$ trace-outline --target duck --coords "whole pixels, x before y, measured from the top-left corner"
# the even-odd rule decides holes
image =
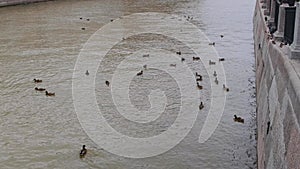
[[[105,83],[108,87],[110,84],[110,82],[106,80]]]
[[[202,81],[202,76],[196,72],[196,78],[197,76],[196,81]]]
[[[85,74],[88,76],[89,75],[89,71],[87,69]]]
[[[176,64],[170,64],[171,67],[176,67]]]
[[[281,42],[279,46],[281,49],[283,47],[284,43]]]
[[[277,43],[273,40],[272,39],[272,44],[276,44]]]
[[[182,63],[184,60],[185,62],[185,58],[181,58]]]
[[[225,58],[219,58],[219,61],[225,61]]]
[[[209,61],[209,65],[215,65],[217,63],[210,60]]]
[[[200,57],[193,57],[193,60],[200,60]]]
[[[34,79],[32,80],[36,83],[41,83],[43,81],[39,79]]]
[[[204,87],[197,82],[197,86],[199,90],[202,90],[203,88]]]
[[[41,88],[35,87],[35,90],[38,91],[45,91],[46,89],[45,88]]]
[[[181,51],[177,51],[179,52],[176,52],[176,54],[181,55]]]
[[[113,22],[115,20],[112,19],[109,21]]]
[[[144,54],[143,57],[149,57],[151,55],[147,54]]]
[[[201,102],[199,106],[199,108],[200,110],[204,108],[203,102]]]
[[[51,93],[46,90],[45,92],[46,96],[55,96],[55,93]]]
[[[226,84],[223,84],[223,89],[228,92],[229,90],[229,88],[224,85]]]
[[[143,68],[146,69],[147,69],[147,64],[143,65]]]
[[[220,37],[223,38],[225,36],[221,34]]]
[[[217,74],[216,71],[215,70],[213,74],[216,78]]]
[[[81,27],[81,30],[85,30],[84,26],[82,29]]]
[[[218,80],[216,76],[215,81],[215,82],[218,86]]]
[[[138,75],[136,76],[139,76],[143,74],[143,70],[142,70],[136,74]]]
[[[90,19],[88,18],[85,20],[90,21]]]
[[[208,44],[214,46],[215,44],[215,42],[212,42]]]
[[[235,114],[234,116],[234,121],[237,122],[244,123],[244,119],[240,117],[237,117]]]
[[[87,153],[87,149],[85,147],[87,146],[83,145],[81,150],[79,154],[80,158],[84,158]]]

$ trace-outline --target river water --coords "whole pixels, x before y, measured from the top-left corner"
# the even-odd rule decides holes
[[[135,1],[83,0],[59,0],[49,2],[0,8],[0,130],[1,134],[0,141],[0,168],[176,168],[239,169],[256,168],[256,134],[254,54],[253,50],[252,19],[255,4],[255,0],[220,0],[216,1],[208,0],[184,0],[180,1],[164,0]],[[198,139],[201,128],[207,114],[199,115],[192,129],[180,143],[170,150],[157,156],[139,159],[128,158],[112,154],[100,148],[90,139],[81,126],[74,108],[72,92],[72,83],[74,67],[80,51],[89,38],[100,28],[121,17],[144,12],[155,12],[171,14],[184,18],[193,17],[189,22],[204,32],[210,40],[216,42],[215,48],[219,55],[225,58],[223,64],[226,76],[227,84],[230,89],[226,97],[225,108],[219,124],[212,136],[204,143],[199,143]],[[174,121],[179,112],[175,105],[180,104],[180,94],[175,81],[167,73],[151,69],[145,73],[142,79],[135,77],[130,85],[130,98],[133,105],[142,110],[149,109],[150,105],[146,98],[151,92],[147,88],[154,90],[161,86],[168,86],[162,89],[170,99],[167,113],[169,117],[162,118],[156,123],[148,123],[145,128],[138,124],[131,124],[117,115],[111,114],[116,110],[112,105],[107,105],[107,89],[104,84],[101,72],[108,78],[119,61],[117,55],[122,55],[144,47],[140,44],[147,44],[158,49],[159,45],[167,49],[181,44],[175,40],[155,34],[144,34],[140,36],[133,36],[114,46],[98,70],[96,77],[96,95],[98,104],[108,122],[117,130],[133,137],[144,137],[163,133]],[[204,90],[201,97],[206,104],[203,113],[209,110],[209,100],[210,88]],[[56,92],[56,97],[46,97],[45,94],[34,90],[35,86],[44,87],[51,92]],[[83,144],[87,145],[88,153],[84,159],[80,159],[78,154]],[[192,70],[203,72],[204,78],[208,76],[202,64],[190,66]],[[234,113],[246,119],[244,124],[233,122]],[[39,78],[44,81],[40,84],[33,84],[33,78]],[[202,86],[209,86],[209,81],[204,81]],[[184,54],[187,49],[181,48]],[[224,37],[220,38],[221,33]]]

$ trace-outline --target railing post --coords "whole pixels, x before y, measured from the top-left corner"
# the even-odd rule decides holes
[[[295,21],[294,34],[294,38],[293,42],[290,47],[290,52],[289,57],[292,59],[300,59],[300,2],[296,2],[296,10]]]
[[[276,4],[277,3],[276,0],[271,0],[272,2],[271,1],[270,12],[270,21],[269,22],[273,24],[275,20],[275,16]],[[274,26],[276,26],[275,24]]]
[[[285,15],[286,11],[285,8],[289,7],[289,5],[285,3],[281,5],[280,4],[278,18],[277,30],[274,34],[275,39],[279,40],[283,40],[284,36],[285,20],[286,18],[285,17],[286,13]]]

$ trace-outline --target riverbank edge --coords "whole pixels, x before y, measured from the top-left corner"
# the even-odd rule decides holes
[[[0,8],[3,7],[12,6],[19,5],[23,5],[31,3],[44,2],[49,1],[53,1],[51,0],[0,0]]]
[[[254,31],[254,47],[256,62],[256,86],[257,108],[257,147],[258,169],[272,168],[277,169],[286,169],[291,168],[296,169],[300,169],[300,130],[299,126],[300,122],[300,82],[298,68],[299,62],[289,59],[288,56],[289,46],[278,47],[280,43],[275,41],[274,45],[269,37],[269,31],[265,19],[264,10],[262,6],[261,0],[257,0],[256,3],[253,19]]]

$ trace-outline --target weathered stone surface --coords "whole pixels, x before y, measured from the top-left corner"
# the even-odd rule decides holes
[[[48,1],[46,0],[0,0],[0,7],[14,5],[23,4],[37,2]]]
[[[268,37],[268,30],[265,20],[264,22],[265,15],[258,0],[257,3],[254,18],[254,36],[255,46],[256,68],[257,102],[257,107],[258,143],[257,147],[258,151],[258,169],[299,169],[300,153],[300,131],[299,127],[300,111],[300,74],[294,66],[300,65],[294,60],[290,60],[288,56],[288,47],[279,48],[279,41],[274,45]]]

